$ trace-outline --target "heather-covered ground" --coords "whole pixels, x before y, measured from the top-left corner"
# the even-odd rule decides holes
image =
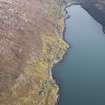
[[[53,105],[56,103],[57,97],[58,88],[51,76],[51,72],[50,70],[55,61],[61,59],[64,53],[68,46],[62,39],[62,34],[64,25],[63,10],[63,4],[62,0],[0,0],[0,105]]]

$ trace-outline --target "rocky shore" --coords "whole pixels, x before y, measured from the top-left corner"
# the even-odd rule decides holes
[[[54,105],[57,101],[58,95],[58,91],[59,89],[52,77],[51,70],[51,69],[55,63],[62,59],[65,52],[69,46],[63,39],[64,23],[64,9],[63,0],[0,0],[0,105]]]
[[[51,70],[54,64],[61,60],[66,51],[69,46],[63,39],[64,23],[64,3],[66,4],[69,2],[70,6],[73,3],[81,3],[82,6],[98,21],[105,27],[105,0],[90,0],[92,1],[86,0],[65,0],[65,2],[62,0],[0,0],[0,105],[54,105],[57,101],[59,88],[53,79]]]

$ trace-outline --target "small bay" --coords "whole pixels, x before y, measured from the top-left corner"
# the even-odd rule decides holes
[[[68,13],[70,16],[70,18],[66,20],[66,24],[65,22],[66,28],[65,35],[65,39],[69,44],[70,42],[71,47],[67,52],[67,53],[64,58],[64,60],[54,66],[53,71],[54,78],[55,78],[60,86],[60,94],[59,105],[105,105],[105,35],[102,30],[102,26],[91,16],[89,15],[87,11],[84,10],[81,6],[77,5],[71,5],[73,6],[67,8]]]

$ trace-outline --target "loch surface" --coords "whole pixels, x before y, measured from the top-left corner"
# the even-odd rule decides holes
[[[93,17],[88,14],[81,6],[77,5],[74,5],[66,9],[71,17],[70,18],[66,20],[66,25],[65,40],[69,43],[71,44],[71,48],[68,51],[64,58],[64,60],[54,66],[53,71],[54,78],[56,79],[60,86],[60,94],[59,105],[105,105],[105,35],[102,30],[102,26],[97,22],[93,19]]]

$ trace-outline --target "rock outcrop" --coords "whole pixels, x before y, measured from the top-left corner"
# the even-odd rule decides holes
[[[55,62],[57,59],[57,61],[61,59],[65,52],[68,47],[68,45],[63,41],[63,37],[62,34],[64,25],[63,8],[63,1],[61,0],[0,0],[0,105],[53,105],[56,103],[57,99],[58,86],[55,83],[51,76],[51,68]]]

